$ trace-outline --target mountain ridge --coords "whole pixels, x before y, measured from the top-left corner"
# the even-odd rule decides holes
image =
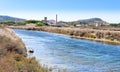
[[[100,24],[106,25],[104,24],[109,24],[109,23],[105,21],[100,18],[96,18],[98,17],[95,18],[83,19],[69,22],[63,21],[59,21],[58,23],[62,24],[60,23],[65,24],[70,24],[68,23],[73,24],[90,24],[88,25],[97,24],[95,23]],[[14,17],[5,15],[0,15],[0,22],[11,21],[18,22],[22,22],[26,20],[26,19]]]
[[[97,24],[95,23],[102,24],[107,24],[109,23],[105,21],[100,18],[88,18],[90,19],[86,19],[75,21],[72,22],[79,22],[81,24]]]
[[[0,15],[0,22],[10,21],[21,22],[26,20],[26,19],[14,17],[5,15]]]

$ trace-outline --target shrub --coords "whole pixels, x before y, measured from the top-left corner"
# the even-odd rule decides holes
[[[27,20],[24,22],[29,24],[30,23],[35,23],[35,24],[41,21],[35,20]]]
[[[94,34],[90,34],[86,37],[91,38],[96,38],[96,36]]]
[[[36,26],[44,26],[44,24],[42,23],[37,23]]]
[[[37,62],[35,58],[31,58],[27,59],[27,58],[19,54],[13,53],[8,53],[8,54],[0,59],[0,72],[45,72],[46,70],[46,69],[40,66],[38,62]]]

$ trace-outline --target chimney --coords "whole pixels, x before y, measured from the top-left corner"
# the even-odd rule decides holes
[[[44,23],[47,24],[47,17],[44,17]]]
[[[56,13],[56,24],[57,26],[57,21],[58,17],[57,19],[58,15]]]

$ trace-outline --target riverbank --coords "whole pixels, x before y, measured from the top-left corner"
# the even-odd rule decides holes
[[[116,31],[102,30],[91,29],[87,29],[73,28],[58,27],[34,27],[20,26],[10,26],[10,28],[17,29],[31,30],[40,31],[50,32],[55,33],[67,35],[71,36],[72,38],[83,39],[94,41],[99,42],[110,44],[116,45],[120,45],[120,31]]]
[[[27,58],[27,51],[25,46],[21,39],[17,36],[15,34],[12,30],[12,29],[7,28],[2,26],[0,26],[0,72],[50,72],[53,70],[50,70],[47,68],[42,67],[35,58]]]
[[[56,33],[67,35],[71,36],[72,38],[83,39],[94,41],[105,43],[110,44],[116,45],[120,45],[120,32],[119,31],[115,31],[103,30],[87,29],[73,28],[58,27],[35,27],[21,26],[10,26],[10,28],[17,29],[32,30],[38,31],[42,31]]]

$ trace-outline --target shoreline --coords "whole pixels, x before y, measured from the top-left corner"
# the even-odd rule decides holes
[[[82,37],[72,36],[72,38],[79,39],[87,40],[97,42],[108,44],[113,45],[120,45],[120,42],[116,41],[112,41],[104,39],[95,39]]]
[[[36,72],[50,72],[48,68],[44,67],[42,67],[34,57],[28,58],[26,57],[28,56],[26,47],[21,38],[16,35],[13,31],[13,30],[7,27],[0,27],[0,72],[9,72],[7,71],[12,72],[31,72],[29,71]]]
[[[90,36],[93,38],[87,37],[82,36],[84,37],[82,37],[78,36],[72,33],[77,32],[78,32],[78,29],[76,28],[71,28],[73,30],[70,30],[70,28],[65,28],[53,27],[33,27],[19,26],[11,26],[8,28],[17,29],[27,30],[40,31],[52,33],[63,35],[70,36],[71,38],[80,39],[88,40],[92,41],[99,42],[112,45],[120,45],[120,41],[114,40],[115,39],[111,40],[113,39],[98,38],[93,37],[93,35]],[[89,31],[93,31],[95,30],[89,29],[81,29],[81,31],[84,30],[83,31],[87,30],[89,33]],[[118,33],[119,35],[120,32],[110,31],[112,33]],[[95,31],[101,32],[103,32],[101,30],[97,30]],[[110,32],[108,31],[102,30],[105,32]],[[73,31],[75,32],[72,32]]]

